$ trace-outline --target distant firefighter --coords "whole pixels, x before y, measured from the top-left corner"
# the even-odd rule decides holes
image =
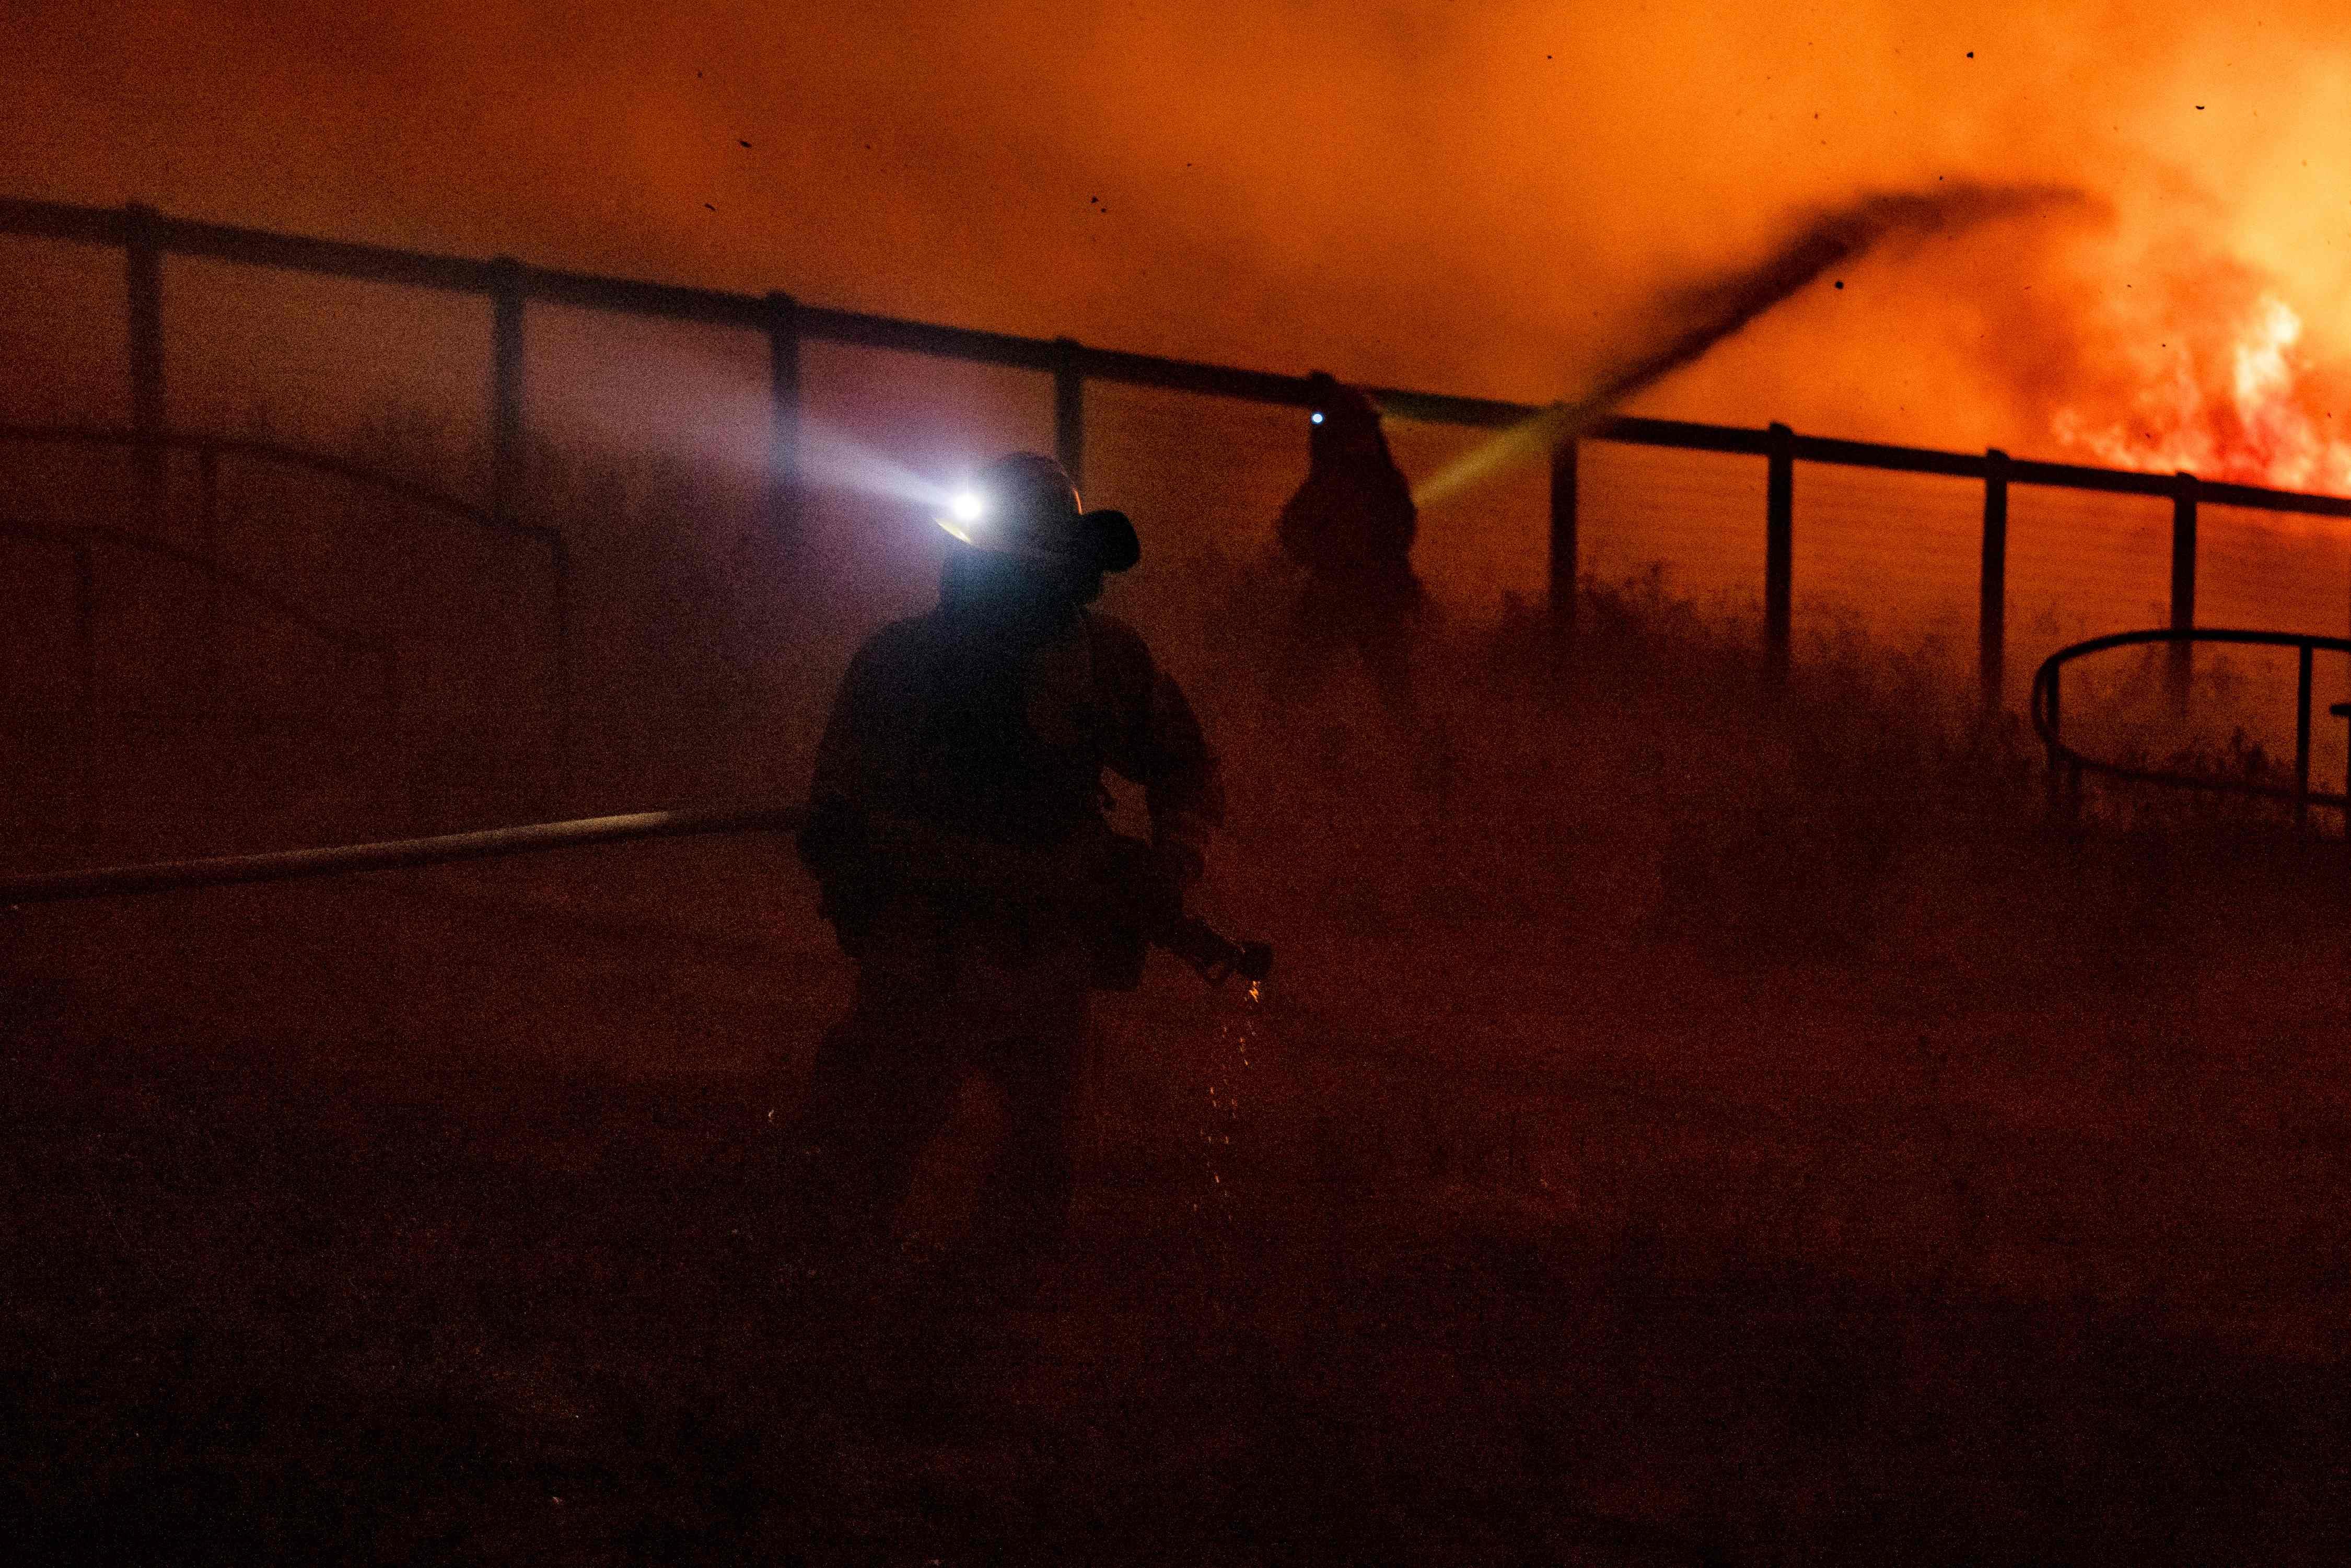
[[[1310,377],[1309,470],[1306,478],[1280,511],[1277,535],[1282,553],[1307,572],[1297,604],[1292,639],[1302,674],[1311,683],[1327,674],[1332,660],[1351,647],[1359,654],[1384,704],[1397,719],[1411,724],[1416,715],[1411,682],[1412,649],[1426,597],[1409,559],[1416,531],[1416,512],[1407,482],[1391,457],[1374,405],[1361,392],[1318,371]]]

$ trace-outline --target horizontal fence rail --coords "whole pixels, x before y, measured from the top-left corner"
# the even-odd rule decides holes
[[[800,344],[815,340],[1040,371],[1053,378],[1057,450],[1074,476],[1083,473],[1083,385],[1088,380],[1299,408],[1311,399],[1310,378],[800,304],[787,293],[751,294],[614,277],[526,265],[512,257],[463,258],[168,217],[142,204],[112,209],[0,197],[0,234],[121,248],[125,257],[134,423],[160,431],[163,408],[160,258],[179,256],[481,297],[492,305],[492,516],[511,517],[520,464],[525,306],[533,301],[761,331],[770,345],[773,417],[768,502],[772,526],[787,538],[796,527]],[[1575,440],[1757,456],[1766,460],[1765,667],[1776,679],[1787,672],[1792,594],[1793,465],[1801,463],[1977,480],[1985,486],[1979,625],[1980,679],[1988,706],[2000,703],[2005,646],[2007,489],[2017,485],[2169,498],[2174,506],[2171,629],[2194,627],[2197,509],[2202,502],[2280,513],[2351,518],[2351,499],[2168,475],[1800,434],[1782,423],[1758,429],[1619,415],[1583,428],[1553,451],[1550,525],[1552,616],[1563,630],[1573,626],[1577,580]],[[1401,388],[1364,387],[1385,413],[1415,420],[1491,430],[1515,425],[1557,407]],[[2187,666],[2183,643],[2174,685],[2184,702]]]
[[[2286,800],[2294,804],[2297,826],[2304,825],[2311,804],[2351,810],[2351,777],[2343,794],[2309,788],[2313,713],[2314,654],[2320,650],[2351,654],[2351,639],[2256,630],[2212,628],[2164,628],[2112,633],[2071,644],[2053,653],[2037,668],[2031,690],[2030,718],[2046,753],[2053,805],[2068,809],[2078,800],[2082,775],[2086,771],[2125,780]],[[2164,643],[2177,649],[2205,642],[2230,644],[2287,647],[2298,649],[2297,741],[2294,784],[2290,787],[2237,779],[2137,768],[2085,756],[2062,740],[2061,672],[2069,662],[2119,647]],[[2331,710],[2342,716],[2348,705]]]

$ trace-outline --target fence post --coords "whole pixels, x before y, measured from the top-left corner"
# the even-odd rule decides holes
[[[771,290],[767,297],[767,329],[770,352],[771,424],[767,497],[771,539],[781,548],[797,544],[800,520],[798,455],[801,393],[800,343],[796,300],[788,293]]]
[[[1555,444],[1551,454],[1548,607],[1552,632],[1563,637],[1572,634],[1575,629],[1579,572],[1578,511],[1578,443],[1572,434]]]
[[[493,313],[492,352],[492,515],[501,520],[511,520],[519,502],[523,420],[524,297],[521,265],[512,256],[499,256],[491,261]]]
[[[155,209],[135,202],[125,208],[125,249],[129,358],[132,426],[141,435],[161,436],[166,426],[161,277],[162,220]],[[162,444],[142,444],[135,450],[144,525],[152,529],[159,521],[163,504],[166,454]]]
[[[2009,455],[2000,448],[1987,450],[1982,528],[1980,592],[1980,683],[1982,704],[1987,712],[1998,713],[2004,696],[2005,567],[2007,536]]]
[[[2194,629],[2195,614],[2199,480],[2192,473],[2182,471],[2175,476],[2170,591],[2170,626],[2177,632]],[[2171,701],[2177,713],[2184,717],[2189,707],[2194,653],[2192,643],[2184,639],[2171,643],[2168,673]]]
[[[95,845],[100,835],[99,800],[99,674],[95,624],[96,599],[93,555],[88,544],[72,546],[75,567],[75,622],[79,755],[80,810],[75,830],[78,844]]]
[[[2045,742],[2046,784],[2050,819],[2067,829],[2077,828],[2082,806],[2083,773],[2078,763],[2061,756],[2062,737],[2061,683],[2063,664],[2049,669],[2047,686],[2047,737]]]
[[[218,449],[207,444],[198,448],[198,497],[200,553],[215,569],[205,577],[204,633],[207,641],[206,676],[208,690],[216,694],[220,691],[225,673],[226,644],[223,591],[219,570],[224,563],[220,535]]]
[[[571,800],[573,743],[572,612],[569,546],[561,532],[549,537],[550,568],[554,579],[550,608],[553,632],[552,669],[555,710],[552,740],[552,794],[569,809]]]
[[[1063,337],[1055,339],[1055,434],[1057,456],[1077,487],[1083,487],[1083,382],[1079,362],[1081,345],[1073,339]]]
[[[2295,769],[2295,826],[2298,832],[2306,830],[2307,821],[2312,721],[2314,645],[2305,641],[2298,646],[2297,737]]]
[[[1792,486],[1793,433],[1790,426],[1773,422],[1768,428],[1767,462],[1767,529],[1764,595],[1765,672],[1767,683],[1775,687],[1785,685],[1790,664],[1792,556]]]

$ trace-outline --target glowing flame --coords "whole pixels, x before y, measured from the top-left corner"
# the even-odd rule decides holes
[[[2262,295],[2227,351],[2228,371],[2177,340],[2159,346],[2152,373],[2136,397],[2127,420],[2100,426],[2070,405],[2056,411],[2051,427],[2058,441],[2112,466],[2158,471],[2189,471],[2201,477],[2291,489],[2351,493],[2351,441],[2336,434],[2313,380],[2302,317],[2275,295]]]

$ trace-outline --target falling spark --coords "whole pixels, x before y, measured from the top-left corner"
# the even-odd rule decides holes
[[[1240,1008],[1225,1012],[1215,1032],[1217,1049],[1212,1067],[1213,1081],[1206,1088],[1211,1114],[1201,1131],[1204,1169],[1215,1197],[1215,1218],[1205,1239],[1217,1259],[1217,1277],[1228,1279],[1232,1272],[1232,1248],[1237,1221],[1235,1186],[1223,1179],[1241,1113],[1240,1086],[1251,1067],[1251,1054],[1262,1020],[1262,984],[1252,980]]]

